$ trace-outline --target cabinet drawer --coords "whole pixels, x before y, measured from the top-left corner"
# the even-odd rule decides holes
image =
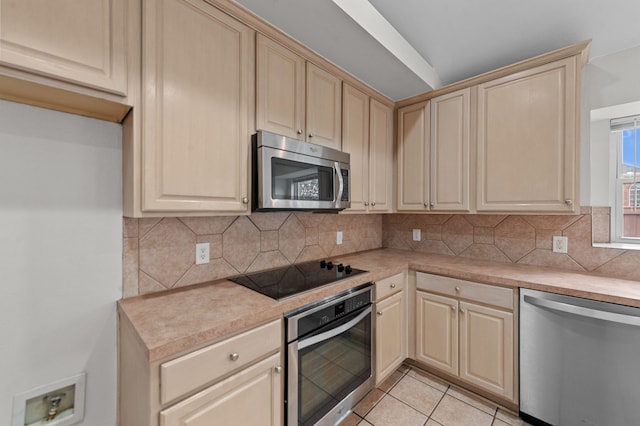
[[[277,320],[207,347],[201,349],[162,364],[160,368],[160,377],[161,389],[160,396],[162,405],[206,384],[228,373],[244,366],[264,356],[269,353],[280,349],[282,344],[281,321]]]
[[[375,300],[378,301],[396,292],[404,289],[406,280],[406,274],[403,272],[392,276],[376,281],[375,292]]]
[[[513,289],[490,285],[477,283],[459,279],[417,272],[416,285],[417,289],[430,291],[463,299],[471,300],[486,304],[508,309],[513,311]]]

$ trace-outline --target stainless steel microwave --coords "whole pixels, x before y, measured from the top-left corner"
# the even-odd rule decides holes
[[[293,139],[264,131],[259,131],[253,137],[252,157],[253,183],[253,209],[258,211],[281,210],[334,211],[350,208],[350,155],[334,149]]]

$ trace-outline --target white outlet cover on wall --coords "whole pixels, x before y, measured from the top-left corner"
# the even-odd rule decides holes
[[[339,245],[343,244],[343,232],[341,231],[337,231],[336,238],[336,244]]]
[[[568,237],[566,236],[553,236],[553,252],[560,253],[568,253]]]
[[[421,241],[421,229],[413,229],[412,233],[413,239],[413,241]]]
[[[195,264],[205,264],[210,262],[210,243],[196,243],[196,257]]]

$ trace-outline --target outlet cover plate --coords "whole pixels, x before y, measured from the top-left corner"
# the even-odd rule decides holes
[[[196,257],[195,264],[205,264],[210,262],[210,243],[196,243]]]
[[[566,236],[553,236],[553,252],[558,253],[567,253],[568,251],[568,237]]]
[[[343,244],[343,232],[341,231],[337,231],[336,236],[336,244],[339,245]]]
[[[412,233],[413,241],[421,241],[421,229],[413,229]]]

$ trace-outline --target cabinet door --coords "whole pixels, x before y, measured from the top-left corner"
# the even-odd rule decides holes
[[[370,163],[369,174],[369,201],[370,203],[369,210],[379,212],[389,212],[393,209],[392,186],[393,182],[392,178],[393,166],[393,140],[392,133],[393,121],[392,117],[393,113],[392,109],[388,107],[376,100],[372,98],[370,112],[370,120],[369,159]]]
[[[469,211],[470,135],[470,88],[461,90],[431,99],[431,135],[430,142],[431,156],[430,173],[431,177],[430,198],[431,210]]]
[[[513,399],[514,395],[513,368],[513,313],[464,302],[460,302],[460,370],[459,374],[461,378],[509,399]]]
[[[247,212],[250,131],[254,108],[254,60],[255,36],[252,30],[202,0],[158,0],[144,2],[143,39],[143,179],[143,211],[196,211]]]
[[[401,291],[381,301],[376,303],[376,383],[379,383],[387,377],[403,362],[406,357],[406,340],[404,337],[406,334],[404,300],[404,292]]]
[[[125,0],[63,0],[53,1],[31,0],[0,0],[0,64],[57,78],[84,86],[100,89],[117,94],[124,95],[126,91]]]
[[[477,207],[478,211],[536,211],[571,212],[578,207],[576,198],[578,150],[576,123],[576,109],[579,96],[576,89],[576,58],[572,57],[501,78],[478,86],[478,123],[477,146],[478,152]]]
[[[305,60],[293,52],[260,34],[257,34],[256,43],[256,129],[269,131],[297,139],[305,139]]]
[[[369,202],[369,98],[366,94],[344,83],[343,98],[343,118],[342,141],[342,150],[350,154],[350,186],[351,206],[349,211],[366,211]]]
[[[424,211],[427,207],[429,185],[428,168],[430,154],[428,145],[430,129],[429,102],[423,102],[398,109],[398,178],[397,211]]]
[[[419,291],[416,294],[416,359],[453,375],[458,375],[458,314],[457,310],[458,300],[425,292]]]
[[[307,63],[306,96],[306,119],[307,141],[339,150],[341,149],[342,115],[342,88],[340,79],[310,63]]]
[[[160,426],[167,426],[236,425],[251,426],[278,426],[282,424],[282,410],[283,402],[282,397],[283,381],[280,363],[280,354],[278,353],[179,403],[165,410],[160,413]]]

